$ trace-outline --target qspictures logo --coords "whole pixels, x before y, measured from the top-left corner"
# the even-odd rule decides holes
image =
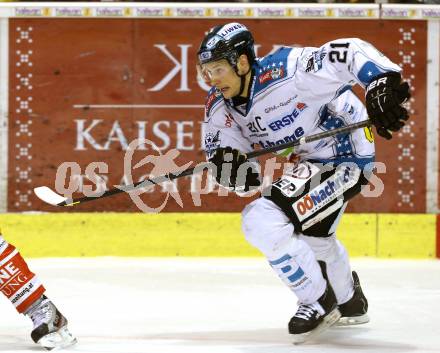
[[[164,155],[153,142],[146,139],[136,139],[130,143],[124,156],[124,171],[121,183],[112,187],[128,193],[135,205],[143,212],[153,212],[157,213],[163,210],[170,198],[174,199],[177,204],[183,208],[183,200],[176,180],[181,177],[191,176],[191,189],[190,193],[194,206],[201,206],[201,195],[215,192],[220,197],[228,196],[229,192],[234,192],[229,188],[218,185],[214,177],[218,175],[216,165],[212,162],[201,162],[194,165],[193,161],[183,164],[177,159],[181,153],[176,149],[170,149]],[[383,164],[372,162],[361,169],[355,163],[345,163],[338,166],[333,174],[318,186],[314,187],[304,196],[297,194],[302,186],[313,176],[310,169],[311,165],[294,165],[290,162],[278,163],[275,156],[266,160],[263,171],[260,164],[248,161],[242,164],[238,169],[234,177],[236,181],[246,180],[249,169],[261,176],[261,185],[240,196],[245,197],[252,197],[259,193],[269,197],[276,170],[281,170],[286,180],[277,181],[274,186],[280,188],[288,198],[297,195],[301,198],[293,204],[297,211],[298,217],[302,220],[306,218],[340,196],[348,189],[355,185],[361,173],[367,173],[366,178],[370,180],[373,189],[362,189],[361,194],[365,197],[379,197],[384,190],[382,181],[372,173],[373,169],[382,166],[378,172],[383,173],[387,171]],[[64,162],[57,169],[55,187],[59,197],[71,200],[74,193],[81,192],[88,198],[101,198],[106,192],[115,193],[113,189],[109,189],[107,182],[109,178],[109,167],[106,162],[92,162],[86,166],[84,176],[81,167],[77,162]],[[155,192],[154,187],[162,184],[161,196],[163,203],[152,207],[147,204],[148,198],[144,199],[139,198],[142,194]],[[218,133],[208,135],[205,144],[206,153],[211,154],[219,147]],[[155,150],[158,154],[149,154],[140,161],[134,164],[134,152],[148,144],[151,150]],[[232,166],[229,159],[225,159],[224,170],[222,164],[221,179],[226,180],[232,179]],[[323,172],[333,170],[332,164],[324,164],[314,163],[313,167]],[[136,170],[145,172],[140,179],[134,180],[132,172]],[[85,178],[93,184],[79,184]],[[206,171],[206,180],[202,177]]]

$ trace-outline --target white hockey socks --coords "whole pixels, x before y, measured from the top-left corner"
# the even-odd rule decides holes
[[[341,242],[337,240],[335,235],[320,238],[301,235],[298,237],[305,241],[313,251],[317,260],[326,262],[326,265],[328,278],[337,298],[338,303],[344,303],[350,299],[353,295],[354,291],[353,281],[351,271],[348,254]]]
[[[268,258],[270,264],[285,284],[295,293],[298,298],[299,303],[306,304],[311,304],[317,301],[321,297],[325,290],[327,284],[322,274],[321,269],[310,247],[303,240],[293,237],[277,248],[279,256]]]

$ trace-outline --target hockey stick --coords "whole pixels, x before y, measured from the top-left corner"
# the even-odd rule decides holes
[[[44,202],[54,206],[71,206],[82,203],[115,195],[123,192],[127,192],[179,178],[191,175],[195,172],[201,171],[211,166],[210,161],[185,170],[180,173],[176,174],[171,173],[142,181],[126,186],[119,186],[109,190],[98,196],[86,196],[74,199],[67,198],[58,194],[48,187],[44,186],[35,188],[34,191],[37,197]],[[329,137],[350,132],[357,129],[370,126],[371,122],[367,119],[347,126],[304,137],[294,141],[251,152],[247,154],[247,158],[251,159],[259,156],[278,151],[291,147],[295,147]]]

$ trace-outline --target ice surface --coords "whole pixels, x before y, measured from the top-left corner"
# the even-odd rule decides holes
[[[440,261],[354,259],[351,265],[359,274],[366,295],[369,300],[371,322],[363,326],[332,328],[311,342],[300,346],[293,346],[287,330],[287,323],[296,310],[296,298],[275,275],[264,259],[162,258],[133,259],[113,258],[80,259],[38,259],[29,261],[31,267],[46,285],[48,295],[68,318],[70,328],[79,340],[78,346],[65,352],[190,353],[231,353],[352,352],[361,353],[440,352]],[[35,352],[40,350],[30,339],[31,321],[18,314],[6,298],[0,298],[0,352]]]

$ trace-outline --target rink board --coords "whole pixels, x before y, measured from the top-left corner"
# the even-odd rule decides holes
[[[402,257],[425,258],[440,257],[439,223],[435,215],[420,215],[425,212],[438,213],[439,209],[439,98],[440,6],[316,4],[154,4],[42,4],[0,6],[0,212],[59,211],[38,201],[32,192],[32,187],[44,185],[54,187],[57,169],[64,161],[77,161],[82,169],[79,176],[81,192],[89,183],[83,172],[89,162],[102,161],[109,166],[107,186],[121,183],[126,144],[137,137],[147,137],[165,151],[176,147],[181,153],[177,164],[203,160],[201,120],[206,89],[195,75],[195,54],[203,32],[211,26],[232,20],[245,23],[256,35],[258,54],[264,55],[282,44],[316,46],[338,37],[360,37],[374,44],[401,67],[413,90],[408,106],[412,119],[390,142],[377,138],[377,160],[386,163],[387,171],[378,175],[386,187],[380,198],[357,197],[350,203],[348,211],[357,213],[344,216],[338,234],[353,256]],[[83,212],[138,212],[138,208],[125,194],[68,209],[78,214],[0,215],[0,224],[8,240],[16,244],[28,256],[260,256],[246,241],[240,230],[239,213],[213,213],[239,211],[251,200],[231,195],[220,199],[214,186],[208,195],[201,195],[201,207],[193,201],[198,191],[192,178],[181,178],[177,186],[183,201],[184,209],[171,197],[162,214],[87,214]],[[169,185],[142,195],[142,203],[156,208],[169,194]],[[132,163],[152,153],[151,148],[139,147]],[[143,170],[132,174],[135,182],[148,171]]]
[[[196,19],[186,18],[84,18],[10,18],[8,24],[9,56],[9,78],[8,185],[7,210],[11,212],[34,211],[54,211],[51,207],[42,203],[31,191],[33,187],[44,185],[54,187],[56,179],[65,180],[58,168],[66,161],[78,163],[80,168],[72,172],[72,179],[79,181],[79,197],[86,186],[94,186],[85,176],[85,168],[93,162],[105,163],[108,169],[99,173],[104,179],[101,185],[109,188],[127,181],[127,173],[135,183],[151,171],[151,165],[136,169],[134,165],[147,155],[157,155],[150,146],[139,146],[129,163],[125,164],[127,145],[136,138],[148,138],[163,152],[176,149],[181,153],[176,160],[179,166],[189,162],[197,163],[205,159],[202,147],[203,132],[201,125],[207,88],[196,77],[196,51],[207,28],[228,20],[213,18]],[[402,66],[405,78],[411,82],[413,96],[408,104],[412,118],[405,129],[395,135],[391,142],[376,138],[377,161],[386,164],[386,172],[377,173],[386,189],[378,198],[355,198],[348,207],[348,212],[365,213],[426,213],[427,188],[427,106],[427,20],[399,20],[385,21],[373,18],[367,20],[349,19],[308,19],[296,18],[262,19],[250,17],[239,19],[253,31],[257,44],[258,55],[265,55],[283,44],[294,46],[319,46],[336,38],[358,37],[370,42],[396,63]],[[198,192],[195,178],[179,178],[175,183],[184,205],[183,212],[239,212],[249,200],[231,194],[219,201],[216,189],[201,195],[202,207],[193,202],[193,194]],[[138,208],[129,198],[121,196],[82,205],[74,212],[137,212]],[[143,204],[156,208],[168,196],[168,188],[157,187],[154,191],[142,197]],[[171,199],[164,208],[164,212],[181,212],[179,204]],[[289,29],[301,28],[300,32]]]
[[[122,213],[61,213],[57,214],[0,214],[0,222],[5,238],[17,246],[26,257],[77,257],[100,256],[191,256],[224,257],[234,256],[243,257],[261,256],[259,252],[247,243],[241,230],[240,213],[162,213],[158,214]],[[438,249],[439,239],[437,228],[438,220],[436,215],[421,214],[345,214],[337,231],[338,238],[347,246],[350,256],[361,256],[385,258],[431,258],[440,257]]]

